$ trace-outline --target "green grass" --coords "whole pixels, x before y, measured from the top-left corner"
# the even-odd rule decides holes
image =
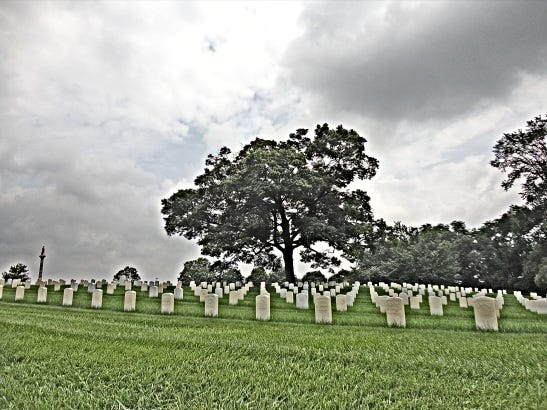
[[[103,310],[90,309],[91,295],[82,286],[74,297],[74,307],[61,307],[62,293],[48,289],[48,304],[36,305],[36,288],[26,290],[24,302],[14,302],[14,290],[6,287],[0,306],[0,409],[160,409],[264,408],[309,409],[330,408],[547,409],[547,317],[525,311],[512,296],[507,296],[499,321],[500,333],[475,331],[472,309],[461,309],[456,302],[450,302],[443,317],[431,317],[426,302],[419,311],[406,310],[407,329],[386,328],[386,318],[372,304],[366,288],[358,295],[354,307],[343,313],[333,312],[333,325],[315,325],[312,303],[310,311],[299,311],[271,292],[271,322],[254,321],[254,299],[256,292],[251,291],[238,306],[229,306],[227,296],[219,302],[219,318],[203,318],[203,303],[186,287],[183,301],[176,301],[175,315],[160,315],[160,299],[151,299],[137,290],[137,312],[123,313],[123,289],[118,289],[114,295],[103,295]]]

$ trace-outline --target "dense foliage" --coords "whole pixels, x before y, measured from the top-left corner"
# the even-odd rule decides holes
[[[188,286],[192,280],[196,283],[207,282],[233,282],[242,281],[244,278],[236,265],[219,261],[212,263],[206,258],[202,257],[185,262],[183,268],[178,277],[178,281],[179,281]]]
[[[22,263],[17,263],[16,265],[12,265],[8,270],[7,272],[2,272],[2,276],[5,280],[12,279],[20,279],[21,281],[25,281],[30,278],[29,277],[29,271],[28,266]]]
[[[196,241],[202,248],[202,254],[228,261],[252,263],[256,266],[270,267],[282,255],[287,280],[294,281],[294,255],[297,251],[304,262],[310,262],[314,268],[330,268],[341,263],[331,250],[338,250],[348,254],[352,244],[365,244],[373,222],[368,195],[362,190],[347,188],[352,181],[373,178],[379,165],[377,160],[365,154],[365,139],[352,130],[347,130],[340,126],[332,130],[325,124],[317,127],[312,138],[307,137],[307,130],[299,129],[286,140],[280,142],[258,138],[245,146],[234,156],[227,147],[222,148],[217,156],[209,155],[204,173],[195,179],[196,188],[180,190],[167,199],[162,200],[165,228],[169,235],[179,234]],[[324,242],[330,249],[322,251],[313,245]]]
[[[356,249],[360,260],[352,274],[359,279],[432,282],[473,286],[527,290],[547,290],[547,119],[540,116],[528,122],[527,130],[504,134],[494,147],[495,158],[490,164],[508,174],[501,187],[508,189],[518,181],[522,183],[521,195],[526,204],[521,206],[514,205],[499,218],[485,222],[479,229],[467,230],[463,221],[453,221],[450,226],[444,225],[433,226],[426,224],[419,228],[405,226],[399,223],[389,226],[382,220],[376,221],[373,246],[368,249]]]
[[[134,281],[141,280],[141,278],[136,268],[128,266],[126,266],[126,267],[120,270],[115,274],[113,279],[115,280],[119,280],[122,275],[126,275],[126,279]]]

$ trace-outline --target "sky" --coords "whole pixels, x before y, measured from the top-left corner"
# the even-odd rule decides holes
[[[498,217],[512,204],[521,204],[518,186],[506,192],[500,186],[504,174],[489,165],[494,144],[505,133],[526,127],[526,121],[547,112],[547,1],[468,2],[288,2],[203,2],[97,2],[1,1],[0,12],[0,272],[19,262],[29,265],[31,276],[37,276],[41,246],[46,245],[44,278],[109,278],[127,264],[137,268],[143,279],[175,280],[185,261],[200,256],[196,243],[164,233],[160,201],[180,189],[193,187],[193,179],[203,171],[205,157],[225,145],[236,151],[256,136],[280,140],[298,128],[314,129],[317,124],[344,125],[367,139],[366,151],[381,162],[377,176],[358,185],[369,192],[375,217],[414,226],[463,220],[471,228]],[[297,277],[307,269],[298,264]]]

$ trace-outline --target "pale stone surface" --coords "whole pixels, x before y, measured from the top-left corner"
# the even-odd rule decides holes
[[[54,286],[54,291],[56,292],[61,290],[61,284],[60,282],[56,282],[52,285]]]
[[[219,299],[223,298],[224,292],[223,293],[223,289],[222,287],[218,287],[215,289],[215,293],[219,298]]]
[[[406,293],[403,292],[399,294],[399,296],[402,300],[404,305],[409,305],[409,295]]]
[[[96,286],[95,283],[90,283],[87,285],[88,293],[92,293],[96,290]]]
[[[256,299],[256,320],[266,321],[270,320],[270,299],[269,295],[257,295],[255,301]],[[299,294],[296,299],[298,299]]]
[[[176,287],[174,290],[174,299],[177,300],[183,300],[183,289],[180,287]]]
[[[355,294],[352,292],[350,292],[346,294],[346,302],[348,307],[353,307],[353,306],[355,299]]]
[[[462,308],[466,308],[468,307],[467,300],[465,297],[460,297],[459,302],[459,307]]]
[[[143,283],[141,286],[141,292],[147,292],[148,290],[148,284]]]
[[[335,297],[337,294],[335,290],[336,289],[330,289],[330,295],[331,297]]]
[[[315,319],[316,323],[325,323],[329,324],[332,323],[332,315],[331,298],[328,296],[323,296],[318,293],[315,297]]]
[[[443,305],[447,305],[448,301],[446,296],[442,295],[441,297],[442,303]]]
[[[383,296],[376,296],[375,301],[376,299],[376,306],[379,308],[381,313],[385,313],[385,303],[389,296],[385,295],[381,295]]]
[[[336,310],[340,312],[344,312],[347,311],[347,300],[345,295],[341,294],[337,295],[336,296]]]
[[[21,284],[21,280],[19,279],[12,279],[11,282],[11,286],[12,288],[16,288]]]
[[[242,288],[241,288],[237,291],[238,299],[239,301],[243,301],[244,299],[245,294],[245,290]]]
[[[229,304],[232,305],[237,305],[239,298],[238,292],[234,290],[230,291],[229,292]]]
[[[417,296],[413,296],[409,298],[410,306],[411,309],[420,309],[420,298]]]
[[[75,293],[76,292],[77,292],[79,288],[79,284],[75,282],[73,282],[71,283],[71,287]]]
[[[161,299],[161,313],[164,314],[173,314],[174,312],[174,294],[172,293],[163,293]]]
[[[205,304],[205,308],[204,312],[205,316],[210,317],[218,317],[218,302],[219,298],[217,294],[213,293],[214,294],[208,294],[206,295],[204,300]]]
[[[299,309],[309,309],[309,298],[307,293],[300,293],[296,295],[296,308]]]
[[[47,288],[45,287],[40,287],[38,288],[37,297],[37,303],[46,303],[47,301]]]
[[[495,299],[487,297],[480,297],[475,299],[474,304],[474,308],[475,320],[476,328],[480,330],[487,330],[498,331],[497,312],[497,303]]]
[[[102,303],[103,291],[100,289],[95,289],[92,294],[92,298],[91,305],[92,308],[96,308],[98,309],[102,307]]]
[[[131,291],[132,289],[132,281],[128,280],[125,283],[125,291]]]
[[[65,306],[72,306],[73,300],[73,295],[74,291],[72,287],[68,287],[70,288],[65,288],[63,292],[63,300],[62,305]]]
[[[25,287],[24,285],[20,285],[16,287],[15,300],[16,301],[22,300],[24,299]]]
[[[288,291],[287,290],[285,299],[287,303],[292,304],[294,303],[294,295],[293,291]]]
[[[114,294],[114,284],[109,284],[108,283],[106,292],[109,296],[110,295]]]
[[[280,298],[285,299],[286,299],[287,289],[283,288],[282,288],[279,293],[280,297]]]
[[[206,297],[208,293],[208,289],[201,288],[200,290],[199,297],[200,302],[204,302]]]
[[[154,298],[159,297],[159,291],[158,286],[153,285],[149,287],[149,296],[150,298]]]
[[[130,312],[136,310],[136,292],[134,291],[127,291],[125,292],[124,303],[124,311]]]
[[[3,290],[4,286],[2,283],[0,286],[0,300],[2,300],[3,294]]]
[[[430,314],[434,316],[443,316],[443,309],[442,298],[437,296],[429,296]]]
[[[388,326],[406,327],[406,320],[405,315],[404,304],[402,298],[397,297],[393,297],[386,300],[385,304],[387,321]]]

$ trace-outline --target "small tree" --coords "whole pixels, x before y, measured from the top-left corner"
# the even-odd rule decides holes
[[[114,280],[119,280],[122,275],[125,275],[128,280],[135,281],[141,280],[141,278],[136,268],[128,266],[126,266],[126,267],[117,272],[114,276]]]
[[[185,285],[189,285],[192,280],[197,283],[204,282],[211,282],[217,279],[211,269],[211,264],[209,260],[205,258],[201,257],[196,259],[185,262],[183,268],[178,277],[178,281],[182,282]]]
[[[547,258],[542,258],[539,267],[538,271],[534,279],[535,284],[541,289],[546,289],[547,287]]]
[[[2,275],[5,280],[12,279],[20,279],[21,281],[25,281],[29,279],[29,273],[28,275],[29,270],[27,266],[26,265],[21,263],[17,263],[17,264],[10,267],[8,271],[9,272],[4,272]]]

